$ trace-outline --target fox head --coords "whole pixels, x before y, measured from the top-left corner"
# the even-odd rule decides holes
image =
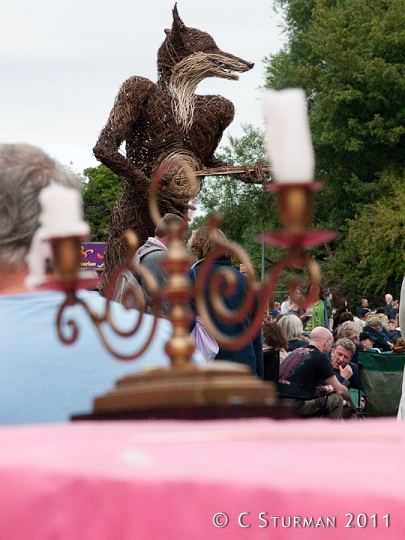
[[[253,68],[254,64],[220,50],[211,36],[207,33],[197,29],[186,27],[179,15],[176,2],[173,11],[173,21],[171,30],[165,29],[166,38],[159,49],[157,64],[160,83],[168,83],[174,71],[179,73],[186,65],[186,71],[195,79],[203,80],[208,77],[218,77],[235,80],[239,79],[235,72],[244,72]]]

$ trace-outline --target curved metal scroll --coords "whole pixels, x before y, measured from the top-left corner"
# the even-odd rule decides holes
[[[92,321],[102,342],[108,351],[115,357],[124,361],[134,360],[140,357],[148,348],[154,336],[158,322],[158,318],[155,314],[147,339],[140,345],[136,351],[130,354],[123,354],[112,347],[107,338],[103,325],[107,325],[116,336],[123,338],[129,338],[137,333],[142,324],[145,313],[142,309],[145,305],[145,300],[142,291],[132,288],[128,289],[125,293],[123,305],[127,308],[131,307],[133,299],[137,302],[140,308],[131,329],[126,331],[121,330],[114,320],[111,310],[111,297],[116,283],[120,275],[124,272],[135,272],[141,275],[154,296],[157,290],[157,285],[155,279],[144,267],[133,262],[133,258],[136,251],[138,242],[135,233],[128,231],[125,235],[129,248],[125,264],[116,271],[107,289],[107,295],[104,314],[100,314],[91,309],[84,301],[77,297],[76,291],[71,289],[66,291],[66,298],[58,311],[56,323],[59,339],[64,343],[69,345],[77,340],[79,333],[78,325],[72,318],[64,322],[63,318],[66,309],[76,304],[81,305]],[[154,313],[158,311],[158,306],[155,302],[153,309]],[[65,326],[69,329],[68,333],[64,330]]]
[[[246,252],[235,243],[224,244],[218,241],[218,247],[213,250],[200,265],[194,290],[197,308],[205,326],[222,348],[229,350],[235,350],[246,346],[259,331],[263,321],[263,313],[267,308],[269,300],[272,297],[282,273],[288,268],[306,267],[311,281],[311,292],[305,299],[301,294],[298,298],[296,292],[300,283],[296,280],[290,283],[291,295],[302,309],[316,300],[316,286],[320,285],[321,275],[318,264],[304,251],[298,250],[290,252],[271,269],[262,283],[255,282],[253,276],[248,276],[248,284],[243,302],[238,310],[230,310],[225,303],[226,297],[235,293],[236,278],[235,273],[226,268],[218,270],[215,274],[210,276],[212,264],[223,252],[225,248],[230,251],[245,265],[249,264],[250,260]],[[214,321],[214,317],[226,325],[241,322],[252,312],[254,315],[248,328],[237,336],[229,336],[219,330]]]

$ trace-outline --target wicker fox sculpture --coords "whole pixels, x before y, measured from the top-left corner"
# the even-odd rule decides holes
[[[221,139],[223,132],[234,118],[234,106],[229,100],[217,95],[198,95],[194,93],[199,82],[208,77],[218,77],[237,81],[236,72],[244,72],[252,69],[253,64],[219,49],[211,35],[197,29],[186,27],[179,16],[176,3],[173,10],[172,29],[165,29],[166,37],[158,52],[158,81],[155,83],[143,77],[133,76],[122,84],[107,122],[93,150],[96,158],[125,180],[123,195],[116,203],[110,216],[109,233],[106,246],[104,279],[107,283],[116,268],[124,261],[127,247],[121,235],[128,229],[135,230],[142,244],[154,231],[154,226],[149,215],[148,196],[151,179],[155,170],[168,158],[179,156],[195,170],[225,166],[226,164],[214,158],[214,153]],[[158,202],[161,215],[170,212],[183,216],[187,216],[189,203],[199,192],[200,182],[191,187],[182,174],[180,168],[171,167],[164,177],[159,190]],[[254,173],[244,172],[233,175],[240,180],[251,183],[262,183],[263,175],[259,166]],[[125,142],[126,155],[120,152],[120,145]]]

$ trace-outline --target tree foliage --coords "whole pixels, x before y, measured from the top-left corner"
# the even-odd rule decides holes
[[[97,167],[86,168],[83,173],[84,177],[82,181],[83,203],[85,220],[90,224],[91,232],[91,240],[101,242],[106,241],[109,218],[111,210],[116,202],[121,196],[124,186],[124,180],[105,166],[101,164]]]
[[[388,169],[400,175],[405,165],[405,14],[403,0],[275,0],[285,10],[287,44],[281,52],[266,59],[266,86],[278,89],[294,86],[304,87],[308,97],[311,127],[317,166],[317,177],[327,181],[327,186],[321,197],[322,203],[317,212],[317,218],[333,227],[342,228],[347,218],[351,218],[360,211],[362,206],[376,201],[390,187],[380,182],[381,174]]]
[[[315,226],[338,229],[341,238],[332,245],[329,253],[319,248],[316,253],[324,261],[321,266],[330,284],[334,284],[338,293],[350,297],[357,302],[363,295],[372,298],[385,292],[398,293],[404,270],[402,247],[404,237],[402,228],[403,212],[400,202],[405,185],[405,12],[403,0],[275,0],[275,5],[282,8],[285,22],[286,46],[277,54],[265,58],[265,86],[279,90],[288,87],[302,87],[306,92],[309,108],[311,130],[316,159],[316,177],[325,181],[325,189],[316,196]]]
[[[364,206],[361,214],[348,221],[348,231],[345,238],[338,248],[334,258],[330,262],[329,273],[341,275],[341,289],[349,295],[353,291],[357,291],[356,301],[359,305],[362,296],[359,284],[367,294],[372,305],[379,307],[383,302],[384,294],[389,291],[395,296],[399,297],[400,288],[405,272],[405,195],[404,186],[405,178],[400,182],[393,176],[385,180],[391,183],[394,196],[384,197],[375,203]]]

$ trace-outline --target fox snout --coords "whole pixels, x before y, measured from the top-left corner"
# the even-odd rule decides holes
[[[216,53],[206,53],[199,51],[186,57],[173,67],[171,81],[179,80],[192,79],[197,82],[209,77],[214,77],[223,78],[231,80],[238,80],[237,72],[245,72],[251,69],[255,65],[229,54],[220,52]]]
[[[246,61],[241,58],[235,56],[231,54],[218,50],[217,54],[224,57],[225,58],[229,59],[229,61],[234,62],[239,65],[244,66],[239,70],[242,72],[247,71],[253,68],[254,67],[254,63]]]
[[[187,27],[180,18],[177,9],[177,4],[173,10],[173,24],[171,30],[165,29],[166,38],[159,50],[158,57],[158,69],[160,78],[168,80],[182,73],[192,73],[201,79],[209,77],[217,77],[238,80],[236,72],[240,73],[245,72],[253,68],[254,64],[219,49],[214,40],[209,34],[197,29]]]
[[[226,78],[238,79],[238,76],[232,72],[244,72],[248,71],[254,67],[254,63],[248,62],[238,57],[234,56],[230,54],[220,51],[216,54],[210,54],[206,57],[223,73],[223,77]]]

